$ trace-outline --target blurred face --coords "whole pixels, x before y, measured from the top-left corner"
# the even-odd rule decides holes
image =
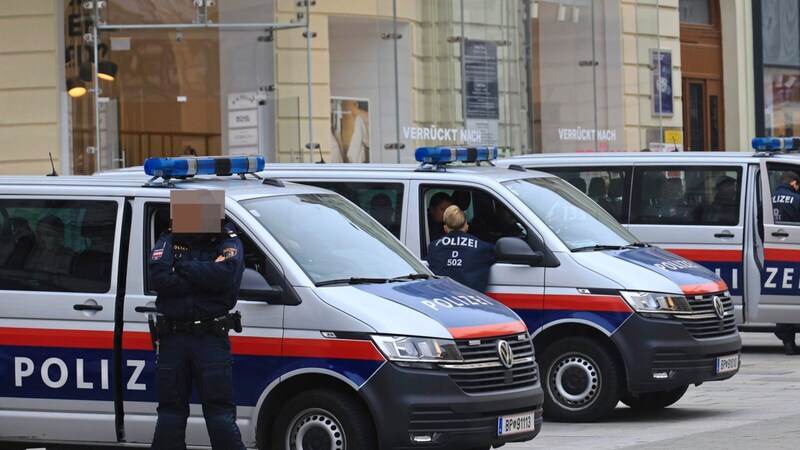
[[[42,224],[37,229],[37,241],[43,249],[50,250],[55,250],[61,243],[63,239],[61,232],[53,226]]]
[[[435,222],[440,223],[444,221],[443,216],[445,211],[448,207],[453,205],[453,203],[448,201],[441,201],[438,205],[430,207],[430,210],[432,218]]]

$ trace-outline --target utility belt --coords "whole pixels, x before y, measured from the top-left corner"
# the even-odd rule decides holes
[[[212,318],[193,321],[184,321],[171,319],[162,315],[158,315],[155,320],[155,326],[158,336],[163,336],[175,333],[189,333],[199,336],[211,333],[221,337],[227,336],[230,330],[240,333],[242,332],[241,314],[238,310],[234,312],[222,315]]]

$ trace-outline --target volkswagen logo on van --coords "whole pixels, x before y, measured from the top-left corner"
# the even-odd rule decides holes
[[[723,303],[720,297],[718,296],[713,296],[712,300],[715,311],[717,316],[721,319],[723,319],[725,315],[725,312]]]
[[[514,356],[510,345],[507,341],[503,340],[499,340],[497,344],[497,351],[499,359],[503,366],[509,369],[513,366],[514,360]]]

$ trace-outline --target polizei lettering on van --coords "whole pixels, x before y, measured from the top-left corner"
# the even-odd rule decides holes
[[[62,359],[55,357],[46,358],[38,368],[32,358],[17,356],[14,360],[14,386],[23,388],[27,377],[38,376],[47,387],[57,389],[65,387],[73,387],[77,389],[96,389],[109,390],[109,362],[106,358],[99,361],[100,368],[98,380],[87,378],[84,368],[84,359],[79,358],[74,361],[74,368]],[[147,385],[138,381],[146,365],[146,360],[127,360],[127,367],[134,368],[126,384],[127,390],[142,391],[147,390]]]
[[[700,268],[701,266],[695,263],[688,260],[680,259],[675,259],[677,260],[666,261],[659,263],[654,264],[655,267],[665,270],[676,270],[696,268]]]
[[[439,311],[442,308],[464,307],[465,306],[484,305],[491,306],[494,304],[487,299],[471,295],[463,295],[459,296],[453,296],[434,298],[431,300],[424,300],[420,302],[435,311]]]

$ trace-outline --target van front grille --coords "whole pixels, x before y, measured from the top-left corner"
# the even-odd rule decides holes
[[[514,335],[488,338],[455,340],[464,360],[464,363],[439,365],[445,371],[465,393],[483,393],[514,389],[534,385],[538,379],[538,368],[535,362],[532,342],[528,333]],[[498,350],[498,343],[502,340],[508,341],[513,355],[513,365],[507,369],[500,361]]]
[[[684,326],[689,333],[697,339],[712,338],[736,334],[737,328],[735,323],[734,308],[730,295],[726,292],[717,293],[693,296],[686,296],[692,310],[692,314],[676,315],[676,317]],[[716,311],[714,298],[718,296],[722,303],[724,314],[723,318],[720,318]]]

